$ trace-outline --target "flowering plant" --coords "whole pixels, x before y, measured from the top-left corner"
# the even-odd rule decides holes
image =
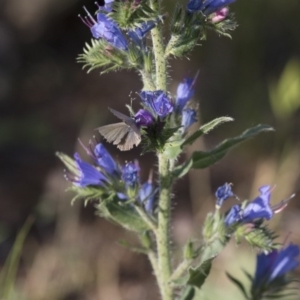
[[[206,168],[218,162],[234,147],[257,134],[273,130],[269,125],[257,125],[232,138],[226,139],[210,151],[195,151],[187,161],[179,164],[178,159],[185,149],[203,135],[207,134],[219,125],[234,120],[229,117],[220,117],[201,126],[198,130],[191,132],[189,127],[197,121],[197,108],[192,99],[196,88],[197,74],[192,78],[185,78],[178,86],[176,96],[169,93],[167,84],[168,72],[167,63],[171,57],[186,57],[199,41],[205,39],[209,29],[227,37],[236,27],[236,22],[228,7],[235,0],[189,0],[185,6],[176,5],[170,24],[170,36],[166,43],[163,37],[163,26],[167,15],[162,12],[162,0],[106,0],[104,6],[98,5],[95,17],[86,9],[86,17],[81,17],[83,22],[90,30],[93,37],[91,44],[87,44],[82,55],[78,59],[89,71],[100,68],[102,73],[122,69],[134,69],[140,74],[144,87],[139,93],[141,108],[136,112],[128,105],[129,115],[125,115],[113,109],[109,109],[121,122],[97,128],[99,132],[109,143],[116,145],[123,152],[141,144],[143,153],[154,152],[158,159],[158,183],[153,182],[151,173],[147,182],[141,182],[139,174],[140,168],[137,160],[123,165],[116,162],[101,143],[91,141],[89,146],[82,145],[94,164],[87,163],[76,153],[73,159],[62,153],[57,154],[66,166],[66,179],[73,183],[72,190],[77,194],[74,199],[83,198],[86,203],[92,200],[99,215],[136,233],[140,239],[141,244],[139,251],[148,255],[154,271],[163,300],[179,299],[186,300],[196,299],[197,290],[203,285],[215,258],[224,248],[232,237],[239,243],[243,238],[253,247],[259,251],[256,273],[253,277],[248,274],[253,286],[248,294],[239,280],[228,274],[229,278],[240,288],[246,299],[257,300],[273,296],[282,296],[287,284],[286,274],[298,266],[299,246],[291,245],[280,251],[280,245],[274,242],[275,233],[268,229],[264,222],[286,207],[291,197],[272,207],[270,205],[272,186],[266,185],[259,189],[260,195],[252,201],[235,205],[225,214],[221,211],[223,202],[232,197],[239,198],[233,193],[231,184],[226,183],[217,190],[215,211],[207,215],[199,241],[188,240],[183,250],[182,260],[177,266],[173,266],[170,248],[170,224],[172,188],[176,180],[187,174],[189,170]],[[151,36],[151,43],[146,39]]]

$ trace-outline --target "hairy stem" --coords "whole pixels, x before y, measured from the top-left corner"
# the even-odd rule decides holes
[[[170,174],[170,161],[162,153],[158,153],[159,183],[159,198],[158,221],[158,225],[156,234],[157,252],[157,279],[163,300],[173,300],[173,289],[169,282],[172,271],[171,263],[169,230],[170,230],[171,193],[172,181]],[[166,61],[164,56],[165,48],[162,32],[162,26],[158,26],[151,30],[153,49],[155,61],[155,69],[156,89],[158,90],[167,91],[167,82]],[[150,7],[160,15],[160,4],[161,0],[150,0]]]
[[[141,77],[142,75],[143,85],[144,85],[143,89],[148,91],[152,91],[156,90],[156,88],[151,75],[149,72],[145,71],[140,71]]]
[[[153,47],[154,55],[155,59],[156,77],[156,89],[166,91],[167,89],[167,75],[165,55],[165,48],[163,40],[162,29],[162,27],[163,26],[159,25],[154,28],[151,31]],[[150,2],[151,8],[159,13],[159,1],[157,0],[150,0]]]
[[[172,271],[171,265],[170,248],[170,237],[169,239],[170,222],[171,196],[170,198],[171,187],[171,183],[169,171],[169,161],[161,152],[158,156],[159,168],[159,183],[160,189],[159,202],[158,221],[157,240],[158,262],[159,277],[162,296],[163,300],[173,300],[173,292],[172,288],[169,283],[170,278]]]

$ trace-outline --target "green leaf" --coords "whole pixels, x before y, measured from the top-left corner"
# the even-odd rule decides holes
[[[104,201],[95,206],[98,210],[98,214],[103,217],[118,224],[131,231],[138,232],[143,232],[151,229],[149,227],[139,215],[135,209],[133,205],[121,205],[114,199],[111,201]]]
[[[169,128],[167,127],[165,122],[157,121],[153,126],[149,126],[145,131],[146,134],[143,136],[142,145],[143,146],[143,150],[142,154],[152,151],[159,151],[159,152],[163,151],[166,144],[167,143],[168,143],[171,148],[173,145],[176,146],[177,141],[174,141],[174,143],[168,140],[178,131],[178,129],[182,127],[180,126],[173,128]]]
[[[187,161],[181,165],[175,167],[172,174],[173,178],[180,178],[187,174],[192,167],[193,165],[193,161],[191,160],[189,160]]]
[[[171,38],[166,46],[165,55],[166,58],[171,54],[177,57],[181,57],[186,55],[196,46],[198,41],[201,28],[199,20],[198,20],[196,15],[201,15],[199,14],[192,14],[188,13],[186,9],[178,5],[177,5],[170,23],[171,23]]]
[[[65,154],[60,152],[56,152],[56,156],[60,159],[69,171],[74,174],[79,176],[79,172],[77,167],[76,166],[74,159],[70,158],[69,156]]]
[[[253,277],[250,273],[243,269],[244,274],[246,275],[250,282],[254,281],[253,280]]]
[[[194,269],[192,268],[189,269],[189,277],[187,283],[189,285],[199,288],[203,285],[206,279],[209,274],[211,268],[212,260],[213,259],[211,259],[204,261],[200,266],[200,267]]]
[[[148,4],[149,0],[141,0],[138,5],[133,1],[113,1],[113,10],[109,13],[109,17],[113,20],[118,24],[120,28],[127,30],[132,29],[141,25],[141,23],[146,22],[151,20],[154,21],[159,19],[156,11],[153,10]]]
[[[198,169],[206,168],[212,165],[222,159],[228,152],[228,151],[244,141],[249,139],[257,135],[262,132],[273,131],[274,129],[267,125],[258,125],[249,129],[244,132],[239,136],[225,140],[221,143],[214,149],[208,152],[199,151],[193,153],[191,159],[193,163],[193,168]]]
[[[276,243],[274,243],[274,241],[277,237],[277,236],[274,232],[270,230],[265,226],[261,226],[254,228],[250,231],[246,228],[243,235],[245,239],[252,247],[257,248],[262,251],[271,251],[278,248],[279,245]]]
[[[183,291],[181,296],[180,296],[179,300],[193,300],[195,295],[195,288],[193,286],[189,286],[189,284]]]
[[[128,242],[125,240],[121,240],[117,242],[119,243],[118,244],[126,248],[127,248],[136,253],[146,254],[150,251],[148,249],[140,247],[133,246]]]
[[[170,134],[172,134],[170,138],[165,142],[164,149],[164,156],[165,156],[169,159],[176,159],[182,151],[181,146],[181,145],[183,141],[181,132],[178,131],[178,129],[179,128],[170,128]],[[177,129],[177,131],[174,132],[174,129]]]
[[[98,40],[92,40],[90,44],[86,43],[85,48],[83,54],[79,55],[77,61],[84,64],[83,68],[88,67],[88,73],[93,70],[97,68],[101,68],[103,70],[101,74],[111,71],[119,69],[129,69],[133,66],[128,62],[128,56],[127,52],[119,49],[115,48],[103,39]]]
[[[67,189],[67,191],[71,191],[76,193],[76,196],[72,199],[71,204],[72,206],[76,200],[79,199],[84,199],[84,203],[85,207],[87,205],[89,201],[94,200],[100,201],[102,197],[105,193],[105,190],[101,187],[100,186],[98,187],[88,186],[84,188],[73,186],[71,186],[71,187]]]
[[[1,271],[0,278],[0,299],[8,300],[12,300],[13,295],[12,297],[16,277],[17,271],[19,264],[21,253],[25,239],[31,227],[33,222],[33,218],[29,217],[21,229],[16,238],[16,240],[10,253]]]
[[[215,128],[223,123],[233,121],[234,119],[230,117],[221,117],[213,120],[208,123],[207,123],[202,126],[182,143],[181,148],[185,147],[184,146],[192,144],[195,140],[203,135],[208,133]]]
[[[237,279],[228,273],[226,272],[227,277],[234,283],[243,294],[246,299],[250,299],[249,298],[246,292],[244,285]]]

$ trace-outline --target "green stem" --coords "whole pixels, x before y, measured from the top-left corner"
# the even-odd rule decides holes
[[[158,153],[159,183],[159,198],[158,221],[158,226],[156,234],[157,252],[157,259],[158,263],[157,268],[157,278],[163,300],[173,300],[173,289],[169,282],[172,271],[171,263],[169,230],[170,230],[171,193],[172,181],[170,174],[170,162],[162,153]],[[160,25],[151,30],[153,49],[155,62],[156,90],[167,91],[167,78],[166,61],[164,56],[165,50],[165,46],[163,40],[162,27]],[[150,7],[160,15],[160,4],[161,0],[150,0]]]
[[[192,264],[193,263],[193,259],[186,259],[181,262],[173,273],[170,279],[170,283],[171,281],[175,281],[181,277],[188,269]]]
[[[157,241],[158,263],[159,276],[158,279],[160,282],[161,291],[163,300],[173,300],[173,290],[169,283],[170,278],[172,270],[171,265],[169,232],[170,228],[170,205],[171,199],[170,195],[171,187],[171,181],[169,175],[169,161],[161,152],[158,156],[159,168],[159,187],[160,185],[159,202],[158,220]]]
[[[156,89],[166,91],[167,89],[167,73],[165,55],[165,48],[163,40],[162,29],[162,27],[163,26],[159,25],[154,28],[151,31],[153,47],[154,55],[155,59],[156,75]],[[150,4],[151,8],[159,13],[159,1],[157,0],[150,0]]]
[[[157,225],[153,219],[147,214],[143,208],[137,205],[135,205],[135,208],[136,210],[142,218],[148,225],[154,233],[155,235],[157,232]]]
[[[143,83],[144,85],[143,89],[148,91],[152,91],[156,90],[156,88],[151,75],[149,72],[144,71],[140,71],[142,78]]]

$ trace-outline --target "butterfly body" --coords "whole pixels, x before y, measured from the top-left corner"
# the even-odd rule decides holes
[[[109,143],[113,143],[115,145],[122,151],[126,151],[132,149],[134,145],[138,146],[141,141],[141,133],[138,126],[136,125],[135,120],[117,111],[110,108],[110,111],[117,117],[123,121],[118,123],[107,125],[97,128],[100,133]]]

